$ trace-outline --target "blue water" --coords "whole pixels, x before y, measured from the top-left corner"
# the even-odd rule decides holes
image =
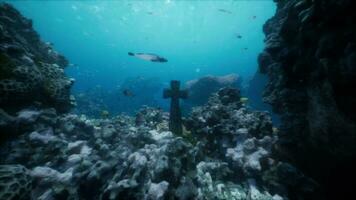
[[[21,11],[24,16],[33,19],[34,27],[39,33],[43,40],[54,44],[55,49],[67,57],[69,61],[77,66],[67,68],[67,74],[77,80],[73,91],[85,89],[99,85],[105,88],[113,88],[120,84],[125,78],[137,76],[152,77],[158,77],[163,81],[174,79],[185,81],[209,74],[216,75],[225,75],[231,73],[236,73],[247,79],[253,75],[257,68],[257,55],[262,50],[264,36],[262,30],[263,23],[275,13],[275,6],[274,1],[225,1],[221,0],[211,1],[161,1],[157,0],[143,1],[34,1],[7,1]],[[127,56],[128,51],[156,53],[168,59],[168,63],[153,63]],[[236,34],[242,35],[241,39],[236,38]],[[222,12],[218,9],[223,9],[229,12]]]

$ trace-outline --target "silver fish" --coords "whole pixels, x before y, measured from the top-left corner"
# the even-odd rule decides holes
[[[168,60],[162,57],[155,54],[149,53],[136,53],[128,52],[129,57],[130,56],[133,56],[139,58],[143,60],[154,62],[167,62]]]

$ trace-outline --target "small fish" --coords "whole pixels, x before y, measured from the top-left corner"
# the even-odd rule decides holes
[[[247,103],[249,99],[246,97],[241,97],[240,100],[241,103],[246,104]]]
[[[146,13],[149,15],[153,15],[155,13],[150,11]]]
[[[108,118],[110,114],[109,111],[105,110],[102,110],[101,113],[101,117],[104,118]]]
[[[229,14],[232,14],[232,12],[228,10],[224,9],[218,9],[218,11]]]
[[[54,46],[54,43],[50,42],[46,42],[44,43],[48,46]]]
[[[155,54],[149,53],[136,53],[128,52],[129,57],[130,56],[133,56],[139,58],[143,60],[154,62],[167,62],[168,60],[162,57]]]
[[[126,89],[122,91],[123,95],[129,97],[134,97],[135,96],[132,91],[131,91],[127,89]]]
[[[241,49],[243,51],[247,51],[249,49],[246,47]]]
[[[236,36],[238,39],[242,39],[242,36],[241,35],[237,33]]]
[[[253,20],[257,18],[257,16],[252,16],[252,18]]]
[[[279,131],[280,130],[276,127],[272,127],[273,133],[278,133]]]

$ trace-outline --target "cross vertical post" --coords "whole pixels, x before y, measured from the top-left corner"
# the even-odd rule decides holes
[[[174,80],[172,80],[170,84],[171,88],[169,89],[165,89],[163,93],[163,98],[171,98],[170,111],[169,128],[171,132],[177,135],[182,135],[182,124],[181,113],[179,105],[179,100],[180,98],[185,99],[188,97],[188,92],[185,90],[180,90],[180,81]]]

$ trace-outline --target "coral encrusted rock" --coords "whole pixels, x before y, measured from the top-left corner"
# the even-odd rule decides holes
[[[214,93],[215,93],[220,89],[224,87],[234,87],[239,88],[241,84],[242,80],[242,79],[239,75],[235,74],[227,74],[229,75],[221,76],[214,76],[210,75],[202,77],[198,79],[188,81],[185,83],[185,87],[188,91],[189,97],[183,101],[183,106],[187,108],[190,108],[194,106],[201,106],[208,102],[209,97]]]
[[[0,199],[3,200],[23,200],[30,199],[30,196],[32,188],[32,178],[29,173],[29,172],[24,166],[20,165],[0,165]]]
[[[355,93],[356,77],[356,15],[355,10],[356,2],[348,0],[316,0],[312,1],[302,0],[293,0],[289,1],[277,0],[277,14],[266,22],[263,29],[266,36],[265,42],[266,46],[264,51],[259,56],[259,63],[260,71],[268,75],[269,79],[264,96],[265,101],[271,104],[276,112],[281,114],[281,121],[279,147],[280,156],[296,165],[305,173],[317,180],[321,185],[327,197],[331,199],[341,199],[351,195],[352,187],[340,183],[356,178],[355,168],[356,158],[356,97]]]
[[[68,65],[68,61],[61,55],[54,50],[50,43],[46,43],[41,41],[39,36],[33,28],[31,20],[25,18],[15,9],[10,5],[2,2],[0,5],[0,95],[0,107],[9,111],[15,112],[26,106],[33,105],[41,105],[47,107],[54,107],[60,112],[68,111],[73,103],[70,97],[70,89],[75,79],[69,79],[64,73],[64,68]]]

